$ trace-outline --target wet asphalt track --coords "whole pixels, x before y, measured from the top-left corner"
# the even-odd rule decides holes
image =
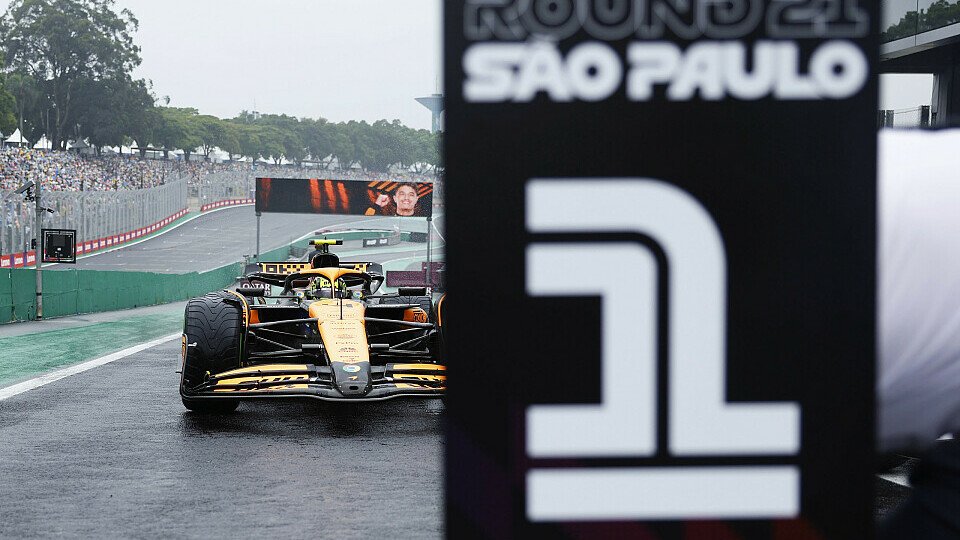
[[[222,416],[199,415],[184,410],[177,395],[179,341],[173,341],[0,402],[0,538],[67,536],[89,538],[138,537],[188,537],[219,538],[275,536],[341,538],[436,538],[442,536],[442,404],[438,401],[408,400],[349,406],[307,401],[243,403],[235,413]]]
[[[235,413],[222,416],[199,415],[184,410],[176,393],[179,343],[172,341],[127,358],[0,402],[0,537],[195,537],[216,538],[270,535],[358,538],[433,538],[442,536],[442,403],[435,401],[400,401],[348,406],[309,401],[255,402],[242,404]],[[78,261],[76,268],[173,272],[202,271],[235,262],[240,254],[253,253],[255,222],[252,206],[209,213],[170,232],[137,245]],[[314,230],[346,224],[359,227],[390,227],[393,219],[265,213],[262,219],[262,252],[278,247]],[[875,517],[881,519],[909,494],[910,489],[878,477],[875,486]],[[406,251],[371,250],[367,259],[380,262],[401,258],[425,257],[426,250]]]
[[[242,260],[244,254],[253,255],[256,250],[256,216],[252,205],[220,210],[205,214],[173,230],[135,245],[125,247],[119,250],[79,259],[76,265],[57,265],[48,268],[53,270],[72,269],[145,271],[165,273],[181,273],[210,270]],[[308,233],[327,227],[391,228],[399,222],[398,218],[296,214],[265,214],[261,218],[261,253],[286,245]],[[409,219],[402,223],[404,230],[426,231],[426,221]],[[389,250],[379,251],[379,255],[389,255]],[[404,257],[417,255],[408,252]]]
[[[0,537],[186,537],[219,538],[274,535],[355,538],[436,538],[442,536],[442,403],[438,401],[400,400],[360,405],[340,405],[304,400],[243,403],[235,413],[221,416],[200,415],[184,410],[178,396],[179,343],[178,339],[0,402]],[[140,270],[166,272],[204,271],[233,262],[254,249],[255,217],[251,206],[208,213],[166,234],[120,250],[83,259],[75,266],[60,265],[50,269]],[[279,214],[263,214],[261,251],[277,248],[319,228],[345,225],[376,228],[393,226],[393,219]],[[426,249],[410,251],[408,245],[370,251],[369,261],[425,257]],[[409,223],[408,230],[425,230],[425,223]]]

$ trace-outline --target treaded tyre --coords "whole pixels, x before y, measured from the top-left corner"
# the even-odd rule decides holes
[[[190,300],[186,306],[183,332],[186,337],[186,344],[182,372],[180,391],[183,404],[187,409],[198,412],[221,413],[233,411],[238,406],[238,400],[230,399],[197,399],[185,395],[185,390],[203,383],[207,373],[218,373],[240,367],[241,340],[243,336],[242,310],[239,299],[229,293],[219,292]]]

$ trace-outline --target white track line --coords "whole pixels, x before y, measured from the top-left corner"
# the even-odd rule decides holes
[[[444,243],[446,242],[445,238],[440,232],[438,228],[436,227],[435,222],[431,221],[430,225],[436,233]]]
[[[158,345],[180,338],[182,333],[177,333],[135,346],[89,361],[62,369],[4,388],[0,388],[0,402],[9,398],[29,391],[70,376],[78,374],[129,356]]]
[[[895,484],[909,488],[911,487],[908,476],[904,474],[878,474],[877,476],[882,479]]]

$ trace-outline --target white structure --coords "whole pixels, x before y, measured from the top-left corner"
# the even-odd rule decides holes
[[[444,118],[443,115],[445,105],[442,94],[432,94],[431,96],[415,98],[416,101],[431,111],[432,117],[432,132],[436,133],[444,130],[443,123]]]
[[[27,140],[23,138],[20,130],[16,129],[4,142],[5,145],[16,146],[28,146],[29,144]]]
[[[34,145],[33,144],[33,149],[48,150],[52,150],[52,143],[47,139],[44,134],[39,141]]]

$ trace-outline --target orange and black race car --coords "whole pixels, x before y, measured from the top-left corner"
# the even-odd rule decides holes
[[[402,397],[441,398],[445,391],[445,367],[442,361],[443,339],[442,315],[443,297],[434,302],[429,288],[402,288],[395,294],[376,294],[384,279],[381,265],[374,263],[341,263],[336,255],[329,252],[329,245],[341,245],[342,241],[316,240],[318,251],[308,263],[260,263],[258,270],[245,275],[246,285],[189,300],[185,311],[180,392],[184,405],[190,410],[216,412],[233,410],[241,399],[305,397],[333,401],[371,401]]]

